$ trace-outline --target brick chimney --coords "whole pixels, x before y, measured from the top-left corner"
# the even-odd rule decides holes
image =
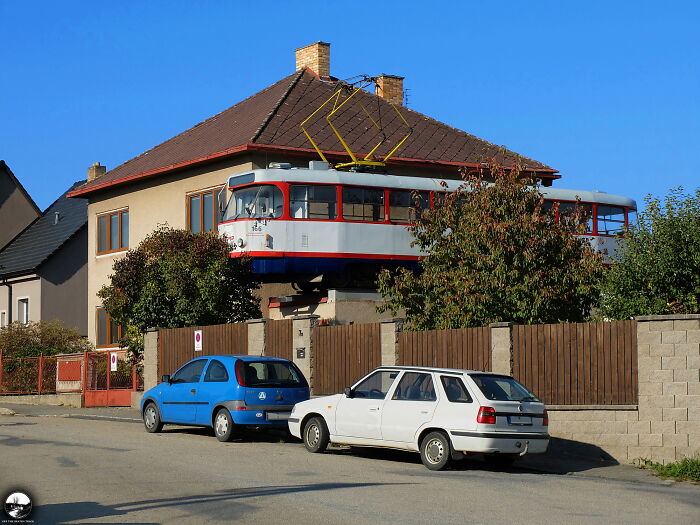
[[[320,77],[330,77],[330,44],[319,41],[315,43],[296,49],[296,70],[298,71],[307,67],[316,73]]]
[[[98,162],[92,164],[92,166],[88,167],[87,173],[87,177],[88,183],[103,175],[106,173],[106,166],[103,166]]]
[[[404,77],[394,76],[393,75],[381,74],[377,79],[375,90],[375,94],[389,101],[398,106],[402,106],[404,97],[403,84]]]

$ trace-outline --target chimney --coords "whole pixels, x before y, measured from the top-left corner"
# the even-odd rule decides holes
[[[404,92],[403,89],[403,83],[404,77],[394,76],[393,75],[381,74],[377,79],[375,90],[375,94],[398,106],[403,105]]]
[[[296,70],[298,71],[307,67],[316,73],[320,77],[330,77],[330,44],[319,41],[315,43],[296,49]]]
[[[92,166],[88,167],[88,172],[87,177],[88,183],[103,175],[106,173],[106,166],[103,166],[98,162],[92,164]]]

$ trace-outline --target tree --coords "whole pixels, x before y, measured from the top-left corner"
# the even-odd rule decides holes
[[[555,220],[555,210],[545,210],[543,196],[535,187],[532,178],[518,168],[507,170],[492,162],[486,172],[461,172],[464,182],[458,191],[445,194],[440,205],[423,211],[409,229],[414,238],[413,244],[427,255],[420,261],[421,271],[418,275],[404,268],[394,273],[385,270],[379,274],[378,287],[386,302],[381,309],[395,314],[402,309],[411,328],[419,330],[481,326],[491,322],[510,321],[522,324],[585,320],[597,299],[597,286],[602,270],[602,259],[583,238],[571,234],[585,232],[586,220],[582,208],[558,221]],[[491,185],[484,180],[487,172],[496,181]]]
[[[6,357],[33,357],[41,355],[53,355],[65,353],[80,353],[94,349],[91,343],[79,334],[76,329],[63,326],[59,321],[41,321],[25,323],[13,322],[0,330],[0,353]]]
[[[142,349],[141,333],[150,327],[174,328],[186,326],[218,324],[241,321],[261,316],[259,301],[254,292],[260,285],[250,271],[250,260],[246,258],[230,258],[230,247],[224,239],[210,233],[195,233],[164,227],[155,231],[132,250],[114,263],[110,283],[98,292],[105,308],[115,322],[127,327],[125,343],[133,353],[139,355]]]
[[[639,213],[636,225],[631,225],[627,232],[625,241],[615,255],[616,261],[606,273],[601,288],[601,315],[613,319],[628,319],[634,316],[673,313],[700,313],[700,188],[696,189],[694,194],[685,194],[682,188],[674,188],[663,202],[658,198],[647,195],[645,211]]]

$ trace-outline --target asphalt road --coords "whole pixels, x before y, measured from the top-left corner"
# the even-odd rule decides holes
[[[308,453],[300,443],[285,442],[283,434],[248,434],[238,441],[222,445],[207,430],[169,427],[160,435],[146,434],[140,422],[128,420],[134,413],[127,411],[99,418],[73,410],[68,418],[40,409],[22,411],[21,407],[13,408],[20,413],[35,415],[0,416],[0,494],[22,488],[31,493],[36,507],[31,517],[35,523],[184,523],[235,522],[265,524],[399,523],[404,524],[445,523],[647,523],[700,524],[700,486],[623,481],[581,476],[546,474],[523,469],[491,470],[478,460],[461,461],[453,470],[435,473],[424,468],[417,455],[391,451],[351,452],[346,449],[318,455]]]

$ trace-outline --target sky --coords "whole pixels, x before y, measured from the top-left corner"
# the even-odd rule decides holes
[[[700,1],[515,1],[393,1],[313,2],[175,1],[121,2],[0,0],[0,154],[43,210],[75,182],[85,178],[87,167],[97,161],[111,169],[294,72],[294,49],[319,40],[331,43],[331,74],[339,78],[385,73],[404,76],[409,108],[554,167],[563,175],[556,187],[602,191],[634,198],[642,209],[646,194],[661,196],[677,185],[693,191],[700,186],[697,163],[700,139]]]

